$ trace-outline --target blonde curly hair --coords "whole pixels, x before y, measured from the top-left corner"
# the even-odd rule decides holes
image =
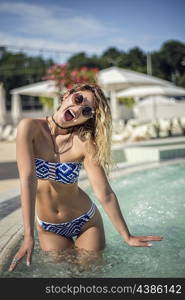
[[[83,91],[90,91],[93,93],[95,106],[95,113],[93,118],[88,119],[85,123],[75,126],[78,127],[78,136],[85,141],[92,141],[96,149],[96,153],[94,159],[103,167],[107,175],[109,176],[110,170],[114,164],[113,162],[111,149],[112,137],[112,119],[110,107],[107,99],[104,94],[102,90],[97,84],[86,83],[84,84],[76,84],[71,88],[66,91],[60,98],[61,102],[70,95],[76,92]],[[57,110],[61,107],[59,106]]]

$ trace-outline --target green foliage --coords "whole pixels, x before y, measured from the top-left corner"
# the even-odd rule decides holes
[[[99,70],[113,66],[116,66],[136,71],[138,72],[147,73],[147,55],[138,47],[131,48],[128,52],[126,52],[119,50],[115,47],[111,47],[104,51],[102,55],[98,57],[97,56],[87,57],[85,53],[81,53],[77,54],[68,60],[69,66],[71,69],[75,68],[79,68],[82,66],[93,67],[97,67]],[[159,51],[154,51],[150,53],[151,57],[152,67],[152,75],[157,77],[171,81],[176,84],[180,86],[184,86],[185,64],[185,44],[179,41],[171,40],[163,43]]]
[[[178,41],[166,41],[168,42],[164,43],[160,51],[161,55],[161,59],[162,57],[164,61],[166,66],[173,72],[175,72],[177,69],[182,75],[184,72],[184,67],[182,63],[182,62],[185,58],[185,44],[182,43]]]
[[[9,92],[11,89],[39,81],[41,81],[47,70],[53,63],[52,59],[44,60],[41,56],[35,57],[31,57],[23,53],[14,53],[7,51],[4,47],[0,47],[0,79],[4,84],[7,94],[9,101],[11,96],[10,96]]]
[[[135,101],[133,97],[119,97],[118,99],[118,103],[121,104],[122,104],[128,107],[128,108],[132,108],[136,102]]]
[[[178,78],[176,83],[178,87],[179,86],[180,86],[185,88],[185,74],[183,75],[179,77]]]
[[[135,71],[146,73],[146,56],[142,51],[142,50],[137,47],[130,49],[130,51],[124,57],[123,62],[122,60],[122,65],[124,65],[128,68]]]
[[[49,109],[52,109],[53,107],[53,98],[45,97],[39,97],[39,101],[41,104]]]
[[[42,80],[47,73],[47,70],[55,63],[50,59],[45,59],[40,56],[32,57],[20,52],[18,53],[14,53],[7,51],[5,47],[0,47],[0,79],[4,84],[9,101],[11,96],[10,96],[9,91],[14,88],[15,88]],[[147,55],[138,47],[131,48],[127,51],[117,49],[116,47],[109,47],[100,56],[95,55],[89,56],[84,52],[78,53],[70,57],[66,63],[70,71],[79,70],[83,70],[83,68],[94,69],[100,70],[108,67],[115,66],[132,70],[144,73],[147,73]],[[185,44],[179,41],[173,40],[169,40],[164,42],[159,50],[151,52],[152,71],[152,75],[167,80],[172,81],[179,86],[185,87]],[[80,74],[79,80],[85,76]]]
[[[160,50],[157,52],[152,53],[152,57],[153,73],[154,75],[162,78],[168,80],[173,81],[174,84],[178,84],[178,82],[181,83],[180,77],[184,75],[185,75],[185,44],[178,41],[172,40],[168,41],[166,41],[162,46]],[[184,85],[179,84],[182,86]]]
[[[84,52],[80,52],[80,53],[74,55],[69,58],[67,63],[69,67],[70,70],[79,69],[83,68],[84,67],[91,68],[95,68],[102,69],[103,67],[102,62],[101,64],[101,59],[95,55],[92,55],[92,57],[88,57]]]
[[[108,48],[104,53],[103,51],[102,58],[103,62],[105,66],[105,68],[108,67],[114,66],[114,65],[118,66],[122,58],[122,52],[114,47],[112,47]]]

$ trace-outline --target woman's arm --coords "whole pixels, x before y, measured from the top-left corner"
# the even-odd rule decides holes
[[[148,242],[153,240],[158,241],[162,239],[161,237],[157,236],[135,236],[131,235],[128,228],[121,211],[118,200],[108,181],[104,170],[98,163],[93,160],[95,153],[95,149],[93,145],[94,144],[90,144],[90,151],[84,154],[84,166],[87,172],[88,177],[91,184],[94,192],[97,198],[103,207],[116,229],[124,239],[130,246],[150,246],[152,245]],[[84,148],[87,149],[87,147]]]
[[[33,141],[34,135],[36,130],[35,121],[31,119],[22,119],[19,124],[17,128],[16,147],[16,157],[20,180],[21,196],[21,201],[23,218],[24,230],[24,235],[33,237],[34,233],[34,228],[35,206],[35,201],[37,185],[37,179],[36,175],[34,158],[33,149]]]
[[[21,199],[22,212],[24,229],[24,241],[22,246],[15,256],[19,261],[27,253],[27,265],[30,264],[34,241],[34,230],[35,208],[35,203],[37,184],[37,180],[35,170],[34,156],[33,149],[33,141],[34,135],[36,131],[36,125],[34,120],[25,118],[20,121],[17,127],[16,148],[16,155],[17,163],[19,174],[20,181]],[[10,272],[15,268],[16,264],[14,262],[10,267]]]

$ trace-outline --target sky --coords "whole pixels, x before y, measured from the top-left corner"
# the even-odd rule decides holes
[[[63,63],[72,55],[80,52],[84,52],[90,56],[95,55],[100,55],[110,47],[115,47],[119,50],[126,51],[136,46],[140,48],[145,52],[158,51],[166,40],[177,40],[185,43],[185,0],[90,0],[55,0],[51,1],[47,0],[26,0],[22,1],[8,0],[0,0],[0,46],[8,45],[12,51],[18,51],[21,47],[27,54],[34,55],[42,54],[44,58],[51,57],[58,63]]]

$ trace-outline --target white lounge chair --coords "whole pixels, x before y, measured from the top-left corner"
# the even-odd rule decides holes
[[[13,128],[13,130],[11,134],[5,139],[10,142],[11,142],[16,140],[17,130],[17,128]]]
[[[7,140],[8,137],[12,134],[13,130],[13,126],[11,125],[6,125],[4,129],[3,130],[2,134],[1,135],[1,140]]]

